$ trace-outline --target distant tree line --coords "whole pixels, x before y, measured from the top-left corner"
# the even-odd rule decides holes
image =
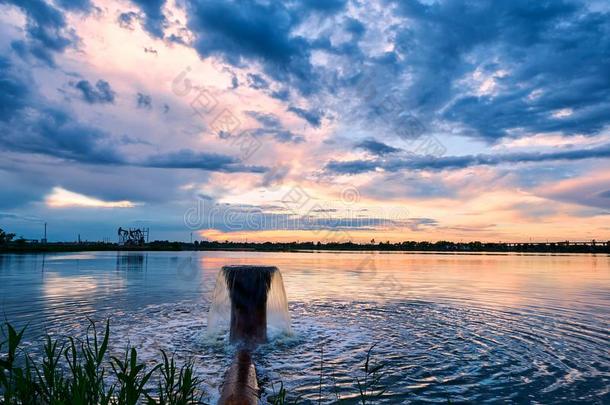
[[[13,240],[16,235],[13,233],[7,233],[2,229],[0,227],[0,245],[6,244],[9,243]]]
[[[311,241],[297,242],[251,242],[217,241],[196,241],[192,243],[173,241],[154,241],[138,246],[126,246],[108,242],[71,242],[39,243],[21,238],[14,240],[15,234],[6,232],[0,228],[0,251],[26,252],[85,251],[134,250],[151,251],[212,250],[271,251],[321,250],[334,251],[415,251],[446,252],[537,252],[560,253],[610,253],[610,241],[599,241],[575,242],[571,241],[555,242],[508,243],[496,242],[483,242],[479,241],[465,242],[439,241],[435,242],[424,241],[376,242],[374,238],[368,243]]]
[[[359,251],[413,251],[458,252],[555,252],[578,253],[610,253],[610,241],[570,242],[522,243],[482,242],[478,241],[464,242],[439,241],[435,242],[421,241],[383,242],[375,243],[373,239],[370,243],[338,242],[329,242],[323,243],[319,241],[293,242],[264,242],[258,243],[254,242],[208,241],[197,241],[193,244],[196,250],[246,250],[269,251],[312,250]]]

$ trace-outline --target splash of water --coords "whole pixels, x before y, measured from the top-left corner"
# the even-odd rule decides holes
[[[271,338],[282,335],[292,335],[291,322],[287,298],[281,273],[278,269],[273,274],[267,300],[267,319],[268,337]]]
[[[230,313],[231,307],[228,289],[224,272],[222,269],[217,273],[215,287],[212,296],[212,302],[209,309],[208,316],[208,324],[207,329],[209,335],[219,335],[228,330],[230,325]]]
[[[275,338],[292,334],[291,322],[287,299],[282,277],[279,269],[275,269],[271,275],[271,281],[267,297],[266,307],[267,315],[267,337],[270,341]],[[227,284],[227,272],[228,268],[223,268],[218,272],[208,315],[208,321],[207,332],[209,337],[217,337],[227,333],[230,327],[231,313],[231,308],[230,293]]]

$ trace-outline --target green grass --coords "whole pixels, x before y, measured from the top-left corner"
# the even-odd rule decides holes
[[[159,363],[148,367],[139,359],[136,349],[128,346],[122,358],[107,355],[110,335],[110,324],[106,322],[104,330],[99,336],[94,322],[90,321],[84,341],[70,337],[63,341],[46,336],[41,360],[35,360],[21,346],[24,330],[18,331],[8,322],[2,328],[2,337],[0,341],[0,404],[5,405],[19,404],[64,405],[134,405],[138,404],[159,405],[179,405],[202,404],[205,393],[201,387],[201,381],[194,375],[193,364],[191,360],[178,368],[174,359],[162,351]]]

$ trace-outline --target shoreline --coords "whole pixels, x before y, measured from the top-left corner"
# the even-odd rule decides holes
[[[364,253],[368,252],[391,253],[468,254],[484,253],[559,254],[610,254],[610,242],[597,242],[573,244],[559,243],[532,243],[516,244],[482,243],[476,242],[456,244],[445,242],[430,243],[426,242],[407,242],[392,244],[366,244],[340,243],[318,244],[309,242],[297,243],[261,243],[207,242],[195,243],[169,242],[153,242],[140,246],[122,246],[116,243],[97,243],[93,242],[75,243],[65,243],[61,242],[44,244],[38,243],[13,243],[0,246],[0,254],[59,253],[67,252],[106,251],[143,252],[168,251],[234,251],[257,252],[289,252],[312,253],[332,252],[337,253]]]

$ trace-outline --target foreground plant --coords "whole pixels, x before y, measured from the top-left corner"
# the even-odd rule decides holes
[[[381,397],[386,390],[381,383],[382,375],[381,371],[384,367],[384,363],[372,364],[371,361],[371,353],[376,344],[373,344],[367,352],[365,363],[363,367],[364,375],[362,379],[358,378],[356,379],[359,392],[359,397],[362,405],[366,405],[375,399]]]
[[[179,405],[202,404],[204,392],[201,388],[201,381],[194,374],[193,365],[190,361],[182,367],[177,367],[173,357],[169,358],[166,353],[162,351],[162,363],[153,366],[148,371],[145,364],[138,359],[137,349],[128,347],[123,358],[113,357],[106,359],[109,344],[110,330],[109,322],[106,323],[102,339],[98,337],[95,323],[91,320],[84,341],[69,337],[64,343],[46,336],[41,361],[35,361],[25,350],[19,349],[25,328],[19,332],[8,322],[2,328],[2,340],[0,340],[0,405],[25,404],[58,405],[62,404],[95,405],[135,405],[141,403],[152,405]],[[149,389],[149,381],[158,381],[155,389]]]
[[[377,344],[373,344],[367,351],[362,368],[362,375],[355,377],[355,384],[357,391],[354,395],[350,395],[348,399],[342,398],[335,381],[334,373],[330,372],[333,379],[333,393],[332,398],[324,397],[322,387],[322,382],[324,375],[324,352],[322,348],[320,362],[320,379],[317,403],[340,403],[347,402],[352,403],[356,402],[363,405],[373,404],[382,397],[386,390],[382,382],[384,376],[383,371],[385,363],[373,363],[372,354],[373,350]],[[278,392],[275,392],[275,387],[272,383],[273,394],[269,396],[268,400],[273,405],[282,405],[297,404],[302,402],[301,393],[298,397],[291,399],[290,394],[286,389],[280,380]]]

